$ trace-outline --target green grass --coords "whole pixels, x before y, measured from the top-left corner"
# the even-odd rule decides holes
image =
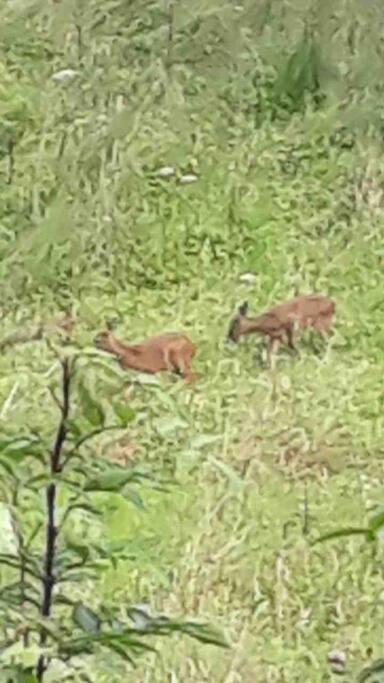
[[[205,618],[223,628],[232,648],[225,652],[182,637],[158,641],[159,656],[143,658],[134,672],[107,656],[89,664],[96,683],[137,680],[141,683],[284,683],[333,681],[325,656],[330,649],[342,649],[348,656],[346,680],[352,681],[365,664],[382,655],[382,550],[355,537],[313,546],[314,539],[334,528],[364,525],[371,511],[382,505],[383,413],[383,229],[382,78],[381,3],[295,3],[256,3],[178,2],[173,47],[174,69],[165,69],[169,33],[163,4],[150,0],[143,5],[110,0],[52,4],[35,1],[24,10],[14,2],[1,11],[0,50],[2,57],[0,176],[4,195],[0,211],[1,340],[14,330],[49,317],[70,301],[78,316],[73,343],[86,350],[108,316],[120,314],[116,336],[134,341],[165,330],[185,330],[197,344],[197,384],[189,387],[164,374],[151,383],[136,383],[129,399],[137,418],[122,435],[104,437],[87,449],[86,459],[97,451],[110,458],[118,448],[169,486],[167,492],[143,490],[144,512],[109,495],[96,499],[104,518],[90,528],[78,513],[68,535],[124,540],[133,560],[102,571],[96,584],[71,585],[69,590],[92,605],[149,602],[153,609],[177,617]],[[301,292],[322,291],[336,300],[335,334],[328,346],[317,349],[310,335],[303,336],[295,359],[282,349],[274,372],[266,367],[262,341],[252,337],[231,349],[223,341],[235,305],[247,298],[252,313],[291,296],[298,285]],[[55,360],[43,341],[4,350],[0,357],[0,418],[5,430],[41,429],[50,443],[58,414],[46,387],[58,380]],[[126,390],[134,375],[113,374],[113,359],[105,359],[95,375],[96,390],[105,405]],[[188,186],[155,175],[164,164],[197,175],[198,181]],[[64,82],[52,81],[52,74],[70,66],[79,76]],[[239,275],[250,270],[256,277],[252,286],[241,285]],[[10,180],[9,141],[15,144],[13,176]],[[309,91],[321,97],[321,109],[307,98]],[[304,35],[304,21],[313,27],[313,36]],[[51,680],[66,679],[55,671]]]
[[[282,349],[275,372],[267,369],[255,337],[231,349],[224,344],[225,330],[235,303],[247,297],[254,311],[290,293],[290,271],[282,272],[271,292],[269,265],[252,287],[238,284],[238,271],[210,270],[208,286],[198,277],[160,291],[124,291],[118,295],[91,295],[78,302],[79,324],[75,334],[79,346],[89,346],[107,311],[118,311],[123,319],[115,335],[134,340],[166,329],[186,330],[199,346],[195,364],[200,380],[191,389],[169,376],[161,376],[156,384],[136,386],[131,402],[138,415],[122,442],[134,447],[133,460],[174,481],[168,494],[144,492],[145,511],[104,499],[104,534],[124,540],[136,559],[100,575],[100,600],[126,602],[147,601],[159,611],[211,620],[224,628],[233,649],[225,653],[182,639],[159,643],[160,657],[146,659],[133,677],[141,681],[199,681],[330,681],[325,657],[329,649],[339,648],[347,651],[349,677],[362,668],[369,647],[379,657],[381,645],[379,602],[382,588],[380,548],[376,557],[359,539],[343,540],[313,547],[311,541],[331,528],[362,525],[369,510],[382,502],[382,430],[381,322],[378,302],[384,278],[378,269],[370,270],[375,248],[374,236],[364,247],[364,227],[351,238],[351,252],[338,250],[328,262],[319,252],[317,280],[336,297],[337,306],[336,333],[329,347],[317,352],[309,336],[300,343],[300,358],[293,358]],[[35,404],[42,401],[52,360],[42,344],[36,343],[7,352],[1,359],[1,401],[5,400],[15,381],[20,384],[5,418],[12,423],[42,424],[45,413],[36,415]],[[282,254],[281,243],[300,238],[300,224],[286,232],[274,229],[265,258],[277,272]],[[101,373],[96,384],[103,399],[125,390],[119,379],[106,381]],[[316,238],[308,239],[306,251],[302,245],[302,255],[316,249]],[[98,446],[111,453],[115,447],[112,439]],[[96,680],[112,681],[107,672]]]

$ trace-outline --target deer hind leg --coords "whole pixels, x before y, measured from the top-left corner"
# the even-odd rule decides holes
[[[276,355],[278,350],[281,343],[281,337],[270,337],[268,341],[267,354],[268,362],[272,370],[275,368],[276,362]]]
[[[294,324],[290,324],[286,329],[286,333],[287,341],[289,348],[296,354],[298,354],[298,350],[294,344]]]
[[[184,379],[185,383],[190,383],[195,380],[195,376],[191,370],[191,366],[192,356],[186,356],[180,351],[174,349],[170,351],[169,357],[171,362],[171,370],[179,375]]]

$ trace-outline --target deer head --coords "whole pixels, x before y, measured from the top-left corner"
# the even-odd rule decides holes
[[[97,348],[104,351],[111,352],[111,348],[113,347],[113,338],[110,330],[108,330],[98,334],[94,339],[94,343]]]
[[[236,343],[241,335],[242,331],[242,319],[246,316],[248,309],[248,302],[246,301],[238,307],[236,314],[232,319],[229,326],[226,338],[226,341],[231,341]]]

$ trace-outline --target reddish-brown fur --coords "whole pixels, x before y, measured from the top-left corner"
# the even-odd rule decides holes
[[[195,375],[191,372],[191,364],[196,352],[195,346],[186,336],[176,333],[167,333],[149,338],[141,343],[133,345],[124,344],[119,341],[108,330],[99,334],[95,339],[95,344],[98,348],[115,356],[118,360],[122,368],[135,370],[144,373],[155,374],[161,371],[167,371],[174,372],[182,376],[185,382],[189,383],[195,379]]]
[[[335,304],[333,300],[323,295],[312,294],[310,295],[299,295],[288,301],[277,305],[255,318],[247,318],[248,305],[246,301],[241,305],[230,324],[227,336],[228,339],[237,342],[241,336],[256,332],[268,337],[268,358],[271,365],[274,365],[272,360],[285,336],[291,350],[296,351],[294,343],[294,330],[299,329],[312,328],[325,339],[331,334],[331,326],[335,311]]]

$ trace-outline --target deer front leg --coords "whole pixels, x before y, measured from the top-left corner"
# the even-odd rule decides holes
[[[328,319],[318,319],[314,325],[314,329],[319,335],[323,341],[323,344],[327,344],[327,343],[332,335],[332,330],[331,332],[330,327],[331,321]],[[316,347],[316,351],[320,352],[320,347]]]
[[[175,370],[174,364],[172,356],[172,350],[167,348],[164,351],[163,357],[165,366],[167,371],[172,372]]]

